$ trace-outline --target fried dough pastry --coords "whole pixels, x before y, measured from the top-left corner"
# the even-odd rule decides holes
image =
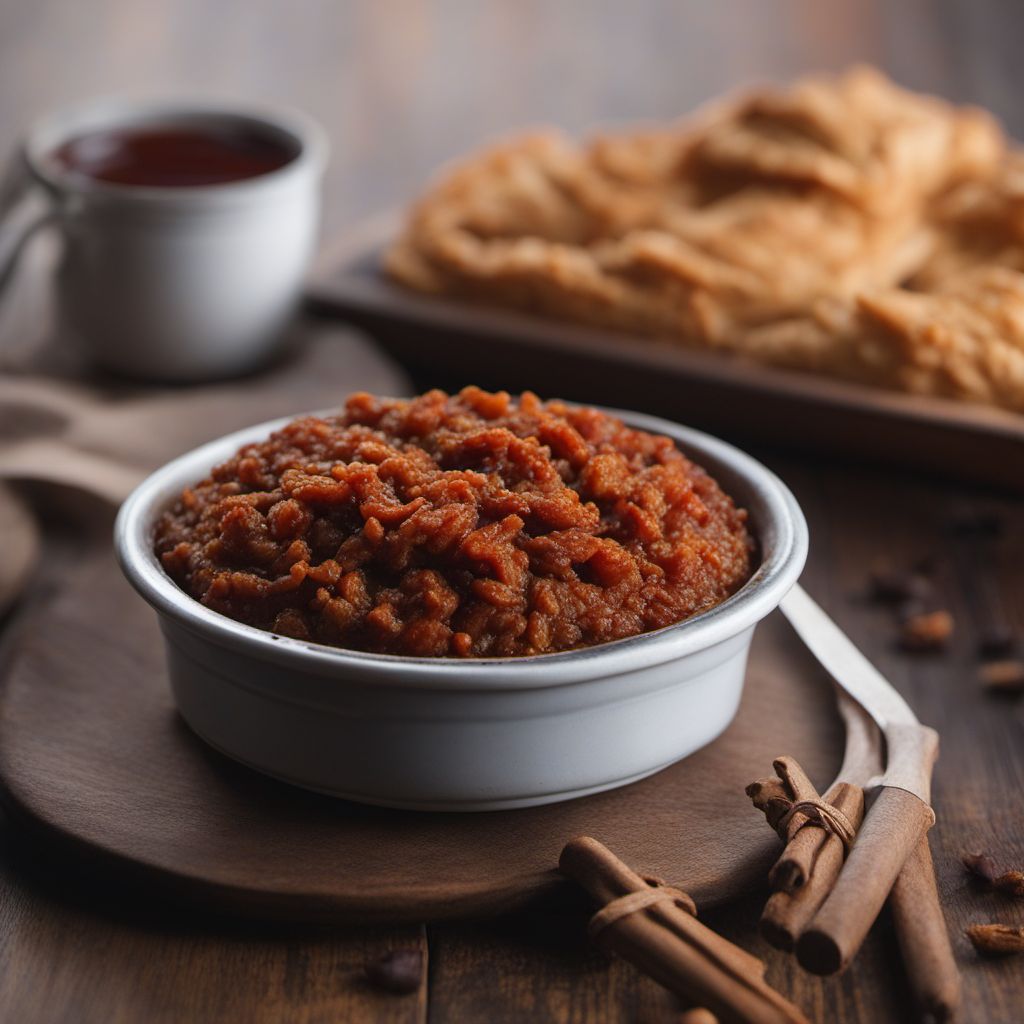
[[[390,274],[412,288],[731,353],[738,357],[918,393],[985,402],[1024,412],[1024,156],[1010,150],[1000,129],[988,114],[900,89],[874,70],[859,67],[838,78],[808,77],[786,90],[766,90],[712,106],[688,122],[658,130],[598,137],[583,147],[555,132],[539,132],[495,146],[449,171],[414,208],[386,260]]]

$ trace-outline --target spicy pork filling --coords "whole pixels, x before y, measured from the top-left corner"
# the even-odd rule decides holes
[[[572,650],[655,630],[709,609],[732,595],[751,575],[754,548],[745,512],[669,438],[637,430],[596,409],[467,388],[454,397],[435,390],[409,401],[354,394],[336,416],[299,418],[262,441],[247,445],[185,493],[157,523],[155,549],[169,575],[190,595],[225,616],[275,633],[352,650],[413,656],[508,657]]]

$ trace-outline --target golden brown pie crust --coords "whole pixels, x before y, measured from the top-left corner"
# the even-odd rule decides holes
[[[872,69],[857,68],[838,78],[811,77],[785,90],[765,90],[718,104],[686,122],[663,129],[599,137],[582,146],[550,130],[494,146],[449,171],[414,208],[386,263],[392,276],[414,288],[728,352],[763,363],[817,372],[896,389],[984,402],[1024,412],[1024,155],[1013,150],[990,115],[903,90]]]

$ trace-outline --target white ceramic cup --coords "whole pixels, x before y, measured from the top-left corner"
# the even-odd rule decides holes
[[[30,236],[44,226],[55,225],[63,240],[63,254],[56,279],[60,329],[103,367],[132,376],[169,381],[184,381],[225,376],[251,369],[270,356],[297,301],[317,236],[320,208],[320,178],[328,149],[321,129],[302,115],[289,111],[239,108],[191,101],[141,101],[104,98],[43,117],[31,129],[0,187],[0,290],[9,279],[17,256]],[[64,170],[53,155],[65,141],[90,133],[141,127],[244,127],[285,146],[295,155],[276,171],[222,184],[172,187],[111,184]]]

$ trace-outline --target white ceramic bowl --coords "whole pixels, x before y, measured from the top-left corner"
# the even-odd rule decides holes
[[[573,798],[627,784],[683,758],[717,737],[733,718],[741,696],[747,656],[755,625],[777,606],[802,571],[808,545],[806,523],[793,496],[774,474],[736,448],[702,433],[645,415],[615,412],[632,426],[670,436],[749,512],[762,559],[751,580],[731,598],[707,612],[655,632],[575,651],[511,659],[429,659],[347,651],[271,634],[213,612],[183,592],[164,572],[151,548],[155,519],[192,484],[246,443],[263,438],[288,420],[265,423],[211,442],[171,462],[144,481],[122,506],[114,531],[118,556],[128,580],[157,611],[164,636],[171,684],[180,713],[198,735],[230,757],[288,782],[358,801],[412,809],[481,810],[529,806]]]
[[[322,129],[298,112],[262,106],[239,106],[196,99],[166,100],[107,97],[82,102],[41,118],[29,131],[10,176],[10,196],[28,204],[42,197],[47,211],[31,220],[26,231],[55,224],[64,243],[55,290],[62,331],[106,368],[132,376],[161,381],[189,381],[228,376],[259,366],[276,350],[297,303],[319,229],[321,176],[328,149]],[[202,186],[158,187],[111,184],[59,169],[52,154],[69,139],[98,132],[165,125],[206,129],[246,129],[278,143],[293,156],[278,169],[249,178]],[[6,199],[0,194],[0,217]]]

